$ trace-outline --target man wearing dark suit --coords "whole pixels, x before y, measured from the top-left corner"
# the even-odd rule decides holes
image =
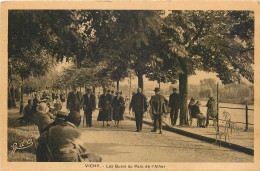
[[[73,88],[73,91],[69,93],[67,100],[67,109],[71,111],[69,112],[75,111],[80,112],[80,110],[83,106],[83,101],[84,103],[83,97],[81,93],[82,92],[78,92],[76,86],[71,87]]]
[[[159,88],[155,88],[154,91],[155,91],[155,95],[151,97],[150,103],[152,111],[152,113],[154,117],[154,124],[153,122],[154,129],[150,131],[155,132],[157,131],[157,126],[156,122],[158,121],[159,122],[159,126],[160,134],[162,134],[162,118],[161,118],[163,113],[165,112],[164,109],[165,109],[165,105],[168,105],[168,102],[165,97],[159,94],[160,90]]]
[[[142,131],[143,115],[145,111],[146,113],[147,109],[147,105],[146,98],[144,94],[142,94],[142,90],[143,89],[139,88],[137,89],[137,93],[133,95],[132,99],[130,103],[129,110],[131,110],[131,108],[132,108],[135,114],[136,124],[136,128],[137,128],[136,132],[140,132]]]
[[[180,106],[179,98],[179,94],[177,93],[177,89],[175,88],[173,88],[173,93],[170,95],[169,100],[169,106],[171,109],[170,113],[171,121],[171,125],[173,126],[175,125],[178,118],[178,113]]]
[[[95,97],[91,92],[91,88],[87,88],[86,86],[85,91],[86,89],[86,94],[83,95],[84,100],[84,104],[83,106],[84,110],[84,114],[86,118],[86,126],[92,127],[92,112],[95,110],[96,106],[96,102]]]

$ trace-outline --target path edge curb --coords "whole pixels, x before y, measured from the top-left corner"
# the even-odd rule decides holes
[[[215,143],[216,141],[216,139],[212,138],[197,134],[182,130],[183,129],[175,128],[169,125],[164,122],[163,122],[165,125],[163,127],[164,130],[167,130],[182,135],[193,138],[210,143]],[[228,144],[230,143],[223,141],[221,141],[221,146],[224,147],[228,148],[241,152],[246,153],[246,154],[254,156],[254,149],[249,148],[245,147],[232,143]],[[147,124],[152,126],[153,124],[152,122],[143,120],[143,123]],[[128,116],[126,116],[127,119],[135,121],[135,118]]]

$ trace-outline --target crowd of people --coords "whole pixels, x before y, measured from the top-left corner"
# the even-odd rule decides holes
[[[39,130],[40,136],[37,140],[36,158],[38,162],[79,162],[81,161],[98,162],[102,161],[102,159],[99,155],[92,153],[87,153],[87,149],[84,147],[81,135],[81,132],[77,129],[81,122],[81,116],[77,106],[71,102],[72,100],[77,101],[79,96],[80,98],[79,104],[84,102],[84,101],[80,94],[76,92],[77,98],[71,92],[68,96],[69,102],[67,104],[68,109],[72,109],[67,112],[61,111],[62,107],[62,103],[66,101],[61,98],[63,96],[61,92],[60,99],[57,95],[51,96],[55,98],[50,98],[49,93],[43,92],[41,98],[36,94],[34,100],[29,100],[24,110],[24,116],[20,118],[20,122],[26,121],[27,122],[36,124]],[[83,103],[87,105],[87,102]]]
[[[80,113],[80,109],[84,109],[83,127],[85,118],[85,127],[92,127],[92,114],[96,107],[96,99],[91,87],[85,87],[85,95],[78,91],[76,86],[72,86],[72,91],[68,94],[66,105],[67,111],[62,111],[62,105],[66,100],[65,94],[62,91],[59,96],[53,92],[51,97],[44,91],[40,99],[36,93],[34,100],[28,100],[28,103],[24,109],[24,116],[18,120],[37,124],[40,135],[38,142],[36,157],[38,162],[52,161],[56,162],[65,161],[102,161],[101,157],[95,154],[89,153],[88,154],[81,140],[81,134],[78,128],[82,120]],[[150,98],[149,103],[141,88],[138,88],[136,93],[133,93],[129,106],[129,111],[133,111],[135,115],[136,125],[136,132],[142,132],[143,117],[145,112],[149,112],[153,121],[153,128],[150,132],[157,132],[158,129],[160,134],[162,134],[162,116],[166,114],[170,113],[171,125],[175,127],[180,107],[180,98],[176,88],[172,88],[173,92],[170,96],[168,101],[161,93],[159,88],[154,89],[154,95]],[[115,121],[115,127],[119,127],[120,121],[124,119],[124,115],[126,103],[124,98],[122,96],[122,91],[116,91],[114,96],[114,91],[104,88],[103,93],[98,98],[98,105],[99,111],[97,121],[103,121],[103,127],[110,126],[109,122],[113,120]],[[189,112],[189,124],[192,125],[192,118],[197,118],[197,126],[203,128],[207,127],[209,118],[215,117],[215,99],[211,96],[206,106],[208,107],[207,116],[203,115],[200,110],[200,102],[195,100],[194,98],[191,98],[188,106]]]

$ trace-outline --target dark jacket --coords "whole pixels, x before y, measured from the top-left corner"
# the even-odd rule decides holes
[[[89,110],[93,111],[96,107],[96,100],[94,95],[92,94],[91,93],[89,98],[88,99],[88,94],[84,94],[83,96],[84,100],[84,103],[83,103],[85,107],[84,106],[84,110]]]
[[[216,113],[216,108],[215,99],[211,98],[210,98],[207,103],[206,106],[208,107],[207,110],[207,116],[210,117],[215,118],[217,114]]]
[[[111,121],[112,119],[112,96],[108,94],[104,95],[103,93],[101,96],[100,94],[99,105],[98,103],[99,108],[101,108],[101,111],[100,109],[99,113],[97,120],[100,121]]]
[[[175,92],[171,94],[169,98],[169,107],[172,109],[179,109],[180,107],[180,105],[179,94]]]
[[[133,111],[136,113],[140,113],[138,112],[142,113],[147,111],[147,104],[145,95],[141,93],[137,93],[134,95],[133,96],[131,100],[130,105],[129,107],[131,111],[131,108],[133,108]]]
[[[79,92],[78,91],[75,95],[74,92],[70,92],[68,96],[67,103],[67,109],[69,109],[71,111],[77,111],[79,112],[83,105],[83,101],[84,102],[82,94]]]
[[[32,106],[33,105],[29,104],[25,106],[24,111],[24,120],[29,121],[33,121],[33,115]]]
[[[200,110],[199,106],[195,104],[195,106],[194,104],[191,108],[191,114],[193,118],[197,118],[197,115],[201,113]]]
[[[105,109],[106,110],[111,109],[112,105],[112,96],[108,94],[104,95],[105,94],[100,95],[99,104],[99,106],[98,104],[99,108]]]
[[[165,105],[168,105],[168,100],[163,96],[158,94],[153,96],[152,95],[150,102],[151,107],[152,111],[152,114],[162,114],[166,112],[165,109]]]

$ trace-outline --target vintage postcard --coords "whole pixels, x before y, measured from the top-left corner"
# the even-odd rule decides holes
[[[10,1],[1,3],[1,170],[259,170],[259,130],[259,67],[260,3],[256,1],[26,1]]]

